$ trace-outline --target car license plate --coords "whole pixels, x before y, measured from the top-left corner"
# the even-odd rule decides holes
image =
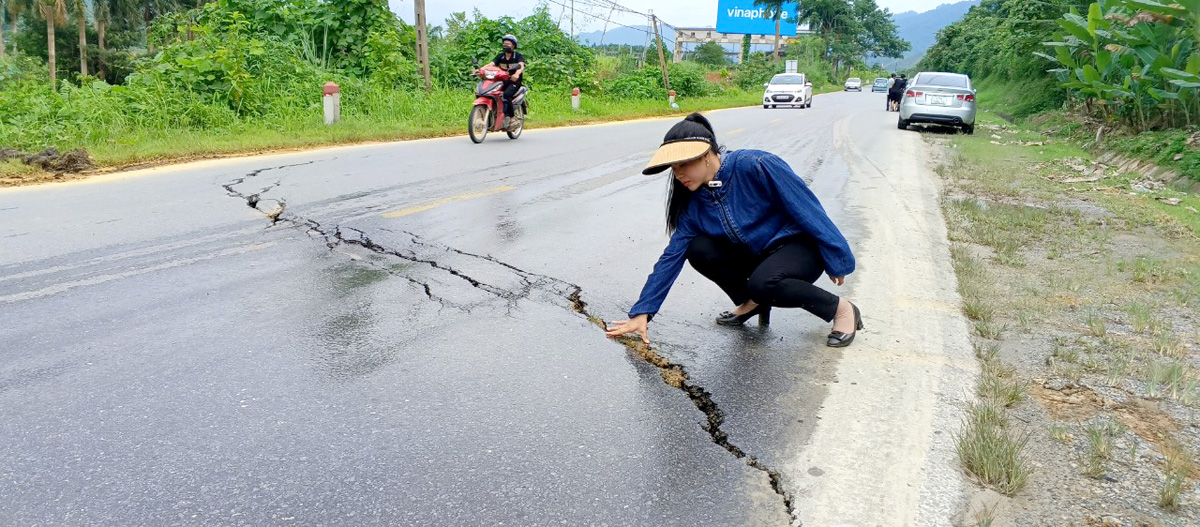
[[[946,106],[950,105],[950,97],[946,96],[934,95],[928,95],[929,103],[933,105],[937,105]]]

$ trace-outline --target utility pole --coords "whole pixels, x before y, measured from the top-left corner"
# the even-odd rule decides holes
[[[646,35],[647,35],[641,56],[639,64],[639,69],[644,67],[646,60],[646,55],[649,48],[650,40],[649,38],[650,32],[646,31]],[[650,24],[651,23],[651,19],[649,15],[647,15],[647,23]]]
[[[651,13],[659,61],[663,77],[665,89],[670,90],[669,78],[665,61],[661,37],[660,35],[657,17]]]
[[[424,0],[414,0],[415,10],[416,41],[417,55],[422,68],[426,91],[431,91],[432,88],[431,83],[430,68],[428,52],[428,38],[426,22],[425,4]]]
[[[570,32],[572,40],[573,40],[575,36],[574,27],[574,17],[575,11],[574,4],[574,0],[571,0],[571,9],[570,28]]]

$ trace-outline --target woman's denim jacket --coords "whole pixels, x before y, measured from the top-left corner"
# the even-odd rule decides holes
[[[808,234],[816,240],[828,274],[837,277],[847,276],[855,270],[855,261],[847,241],[828,216],[818,200],[799,176],[779,156],[758,150],[738,150],[724,154],[720,168],[714,179],[722,183],[720,187],[703,186],[695,192],[667,246],[648,278],[637,303],[630,309],[629,316],[657,313],[684,264],[689,243],[697,235],[729,240],[747,247],[755,254],[760,254],[783,239],[800,234]]]

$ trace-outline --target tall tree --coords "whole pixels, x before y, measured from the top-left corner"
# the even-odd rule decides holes
[[[754,5],[765,8],[767,16],[771,17],[775,22],[775,44],[773,57],[775,61],[779,61],[781,42],[781,18],[783,11],[783,5],[787,0],[755,0]]]
[[[810,0],[801,5],[801,20],[807,20],[811,28],[826,42],[826,57],[830,64],[832,74],[837,77],[838,65],[842,57],[849,56],[851,50],[849,44],[849,36],[857,32],[858,24],[854,18],[852,6],[849,0]]]
[[[861,53],[870,53],[878,57],[900,58],[903,54],[911,49],[911,44],[898,36],[897,27],[892,19],[892,15],[888,9],[879,7],[875,0],[854,0],[853,7],[854,16],[861,28],[855,40],[856,47],[861,48]]]
[[[18,51],[15,38],[18,28],[18,21],[20,16],[26,9],[30,7],[30,0],[0,0],[0,4],[3,4],[4,10],[7,14],[11,26],[11,30],[10,34],[13,38],[8,47],[11,48],[11,54],[16,55]]]
[[[77,23],[79,39],[80,73],[85,76],[88,75],[86,27],[87,19],[87,7],[84,0],[72,0],[72,13],[76,19]]]
[[[3,38],[3,24],[5,15],[7,12],[7,6],[8,0],[0,0],[0,56],[6,55],[5,42]]]
[[[36,0],[39,14],[47,23],[47,45],[49,76],[53,89],[57,90],[57,74],[56,70],[57,60],[55,45],[55,37],[56,27],[65,23],[67,15],[65,0]]]
[[[94,23],[96,27],[98,48],[102,52],[106,50],[106,32],[113,18],[113,0],[93,0],[92,7]]]
[[[874,0],[806,0],[801,6],[800,20],[808,20],[811,28],[826,42],[826,58],[830,64],[832,74],[837,78],[840,65],[845,61],[856,63],[861,62],[863,54],[869,52],[882,56],[899,56],[911,47],[909,43],[900,39],[896,33],[896,27],[887,9],[880,9]]]
[[[693,55],[693,60],[698,63],[713,66],[721,66],[729,63],[729,59],[725,56],[726,50],[722,45],[711,40],[695,48]]]

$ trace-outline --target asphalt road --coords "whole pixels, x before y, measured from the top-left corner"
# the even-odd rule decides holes
[[[949,441],[975,374],[948,259],[936,182],[918,133],[898,131],[879,93],[819,95],[812,109],[736,109],[709,113],[722,144],[779,153],[812,187],[859,255],[859,270],[839,289],[862,306],[867,329],[846,351],[823,346],[828,325],[799,310],[777,310],[770,327],[718,328],[711,319],[731,306],[716,287],[687,267],[650,330],[656,351],[689,376],[688,390],[665,384],[658,368],[604,335],[588,318],[623,319],[662,248],[665,177],[640,176],[641,167],[674,119],[526,131],[516,142],[496,133],[477,146],[464,137],[359,146],[207,162],[101,176],[77,182],[0,190],[0,524],[9,525],[949,525],[966,500]],[[265,216],[287,202],[276,223]]]

